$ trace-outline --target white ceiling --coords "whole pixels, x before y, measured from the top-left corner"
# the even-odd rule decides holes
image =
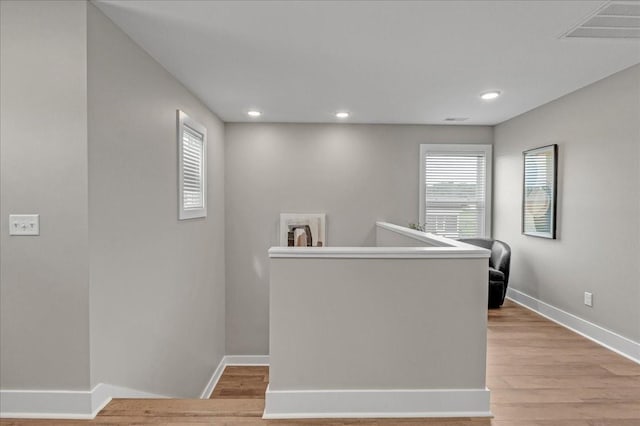
[[[464,124],[497,124],[630,66],[640,62],[640,40],[564,39],[559,37],[603,5],[605,1],[442,1],[420,2],[388,1],[355,2],[319,1],[288,2],[280,1],[171,1],[104,0],[95,2],[102,11],[225,121],[256,121],[246,115],[247,109],[256,108],[264,112],[259,121],[278,122],[335,122],[334,112],[347,109],[353,115],[346,121],[361,123],[415,123],[444,124],[445,117],[470,117]],[[493,89],[502,90],[503,96],[491,102],[479,100],[479,93]]]

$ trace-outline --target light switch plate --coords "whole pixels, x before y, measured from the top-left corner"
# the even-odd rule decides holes
[[[10,215],[9,217],[10,235],[23,236],[35,236],[39,235],[39,214],[20,214],[18,215]]]
[[[584,304],[587,306],[592,307],[593,305],[593,294],[590,292],[585,292],[584,295]]]

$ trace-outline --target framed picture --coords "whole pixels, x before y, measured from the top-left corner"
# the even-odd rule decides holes
[[[556,239],[556,211],[557,189],[557,143],[523,152],[524,173],[523,182],[522,217],[522,233],[526,235],[552,239]]]
[[[282,213],[280,216],[280,246],[297,247],[319,247],[326,246],[325,225],[325,213],[311,214],[304,214]]]

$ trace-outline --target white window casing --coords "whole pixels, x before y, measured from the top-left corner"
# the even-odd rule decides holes
[[[419,221],[427,232],[454,238],[491,237],[492,146],[483,144],[421,144],[420,149],[420,202]]]
[[[206,186],[207,178],[207,131],[205,127],[194,120],[178,109],[177,114],[178,164],[178,182],[179,192],[178,196],[179,220],[207,217],[207,190]]]

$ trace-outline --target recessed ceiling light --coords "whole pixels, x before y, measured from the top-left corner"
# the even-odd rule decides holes
[[[336,117],[340,119],[345,119],[349,117],[350,113],[345,111],[340,111],[335,114]]]
[[[256,110],[251,110],[246,113],[251,117],[259,117],[263,114],[260,111]]]
[[[488,91],[490,92],[486,92],[480,95],[481,99],[486,100],[492,100],[498,98],[501,94],[501,92],[499,91]]]

